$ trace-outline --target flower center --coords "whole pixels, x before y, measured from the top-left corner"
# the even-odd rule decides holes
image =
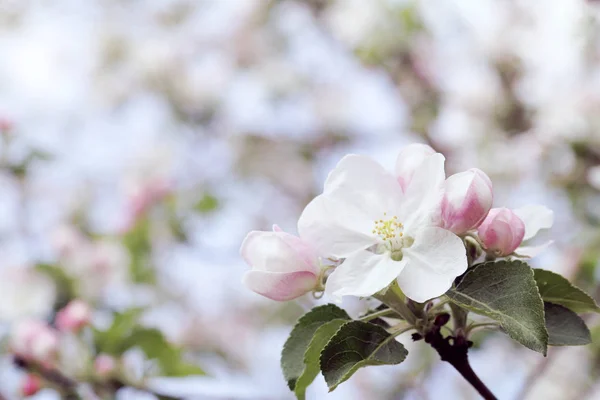
[[[392,218],[385,220],[381,219],[374,222],[374,228],[372,233],[379,236],[385,241],[392,241],[395,239],[401,239],[403,235],[403,224],[399,222],[397,216],[393,216]],[[387,213],[384,213],[384,216],[387,217]]]

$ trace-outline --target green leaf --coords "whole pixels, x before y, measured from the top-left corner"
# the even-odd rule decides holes
[[[137,283],[155,283],[156,279],[154,267],[151,262],[150,220],[147,215],[138,220],[134,227],[123,236],[123,242],[130,254],[131,260],[129,270],[132,280]]]
[[[577,313],[590,312],[599,312],[600,308],[596,303],[593,298],[582,290],[572,284],[564,277],[556,273],[541,269],[534,269],[534,275],[541,296],[544,301],[564,306]]]
[[[586,345],[591,343],[591,334],[584,321],[574,312],[563,306],[545,302],[544,305],[546,326],[549,336],[548,344],[554,346],[573,346]]]
[[[182,361],[182,351],[177,347],[166,339],[161,331],[154,328],[136,327],[133,331],[122,343],[123,348],[130,349],[128,348],[139,347],[149,359],[156,360],[161,370],[161,375],[171,377],[175,376],[204,375],[204,371],[200,367],[189,364]]]
[[[296,397],[300,400],[304,399],[306,388],[309,386],[319,373],[320,367],[319,361],[321,352],[325,346],[338,330],[341,326],[349,321],[346,319],[336,319],[319,327],[316,331],[304,355],[304,361],[305,367],[302,373],[297,380],[295,384],[295,390]]]
[[[123,341],[129,336],[136,326],[140,317],[144,310],[141,308],[133,308],[120,313],[114,313],[113,321],[110,327],[103,331],[96,329],[94,331],[94,338],[97,351],[118,356],[130,348],[123,346]]]
[[[194,209],[200,213],[207,214],[212,212],[219,208],[219,200],[214,196],[209,193],[205,193],[202,198],[198,201],[194,207]]]
[[[471,311],[488,317],[498,321],[510,337],[527,347],[546,355],[548,340],[548,333],[545,326],[544,317],[544,307],[535,282],[533,271],[527,264],[520,261],[500,261],[483,263],[475,266],[466,273],[460,283],[446,294],[454,303]]]
[[[50,264],[36,264],[36,270],[46,275],[53,280],[57,289],[58,295],[54,305],[54,310],[59,310],[65,306],[73,299],[77,297],[77,293],[75,280],[66,273],[64,269],[59,266]]]
[[[389,333],[381,327],[367,322],[359,321],[352,321],[341,326],[322,351],[320,358],[320,367],[330,391],[334,390],[337,386],[347,380],[361,367],[380,365],[393,365],[401,363],[406,357],[408,352],[403,345],[395,340],[395,336]]]
[[[349,320],[350,318],[346,312],[340,308],[332,304],[320,306],[314,308],[300,318],[294,327],[282,350],[281,367],[286,381],[290,389],[294,390],[297,379],[301,376],[304,371],[304,357],[305,353],[308,348],[313,336],[319,327],[328,322],[335,319],[342,319]]]
[[[148,359],[156,360],[162,376],[174,377],[196,375],[205,375],[204,371],[199,366],[183,361],[183,354],[181,349],[168,341],[160,330],[138,326],[139,309],[135,309],[123,314],[117,314],[111,327],[105,332],[96,331],[96,342],[99,351],[115,355],[120,355],[132,348],[139,347],[144,353]]]

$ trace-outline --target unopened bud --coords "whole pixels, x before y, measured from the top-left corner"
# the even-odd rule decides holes
[[[303,295],[316,289],[319,284],[320,269],[317,256],[313,248],[300,238],[282,231],[278,226],[273,226],[273,232],[252,231],[246,237],[241,248],[241,255],[252,269],[245,274],[243,282],[249,289],[259,294],[276,301],[287,301]]]
[[[478,234],[484,245],[487,251],[492,253],[496,256],[506,256],[512,254],[519,246],[523,240],[525,233],[525,226],[522,220],[512,211],[506,208],[497,208],[491,210],[486,218],[478,230]]]
[[[104,378],[110,377],[115,371],[117,367],[117,362],[114,357],[107,354],[101,354],[96,357],[94,364],[94,370],[97,376]]]
[[[57,313],[56,320],[56,325],[58,329],[64,332],[77,332],[90,323],[92,311],[88,304],[80,300],[73,300]]]
[[[434,325],[438,327],[442,327],[443,326],[449,321],[450,317],[450,315],[446,313],[441,314],[437,315],[434,321]]]
[[[477,228],[484,220],[491,208],[493,200],[492,183],[488,176],[482,171],[478,169],[472,169],[467,171],[450,176],[445,182],[444,191],[441,207],[442,227],[458,235],[461,235],[472,229]]]
[[[28,374],[22,383],[21,388],[21,394],[26,397],[35,395],[41,390],[42,386],[42,380],[37,376],[32,374]]]
[[[414,341],[418,341],[423,339],[423,336],[419,333],[413,333],[411,336],[412,340]]]

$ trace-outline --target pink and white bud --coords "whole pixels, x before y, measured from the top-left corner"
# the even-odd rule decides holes
[[[116,371],[117,367],[117,362],[115,358],[107,354],[99,354],[96,358],[94,362],[94,370],[96,375],[102,378],[107,378],[111,376]]]
[[[273,300],[280,301],[291,300],[315,289],[318,285],[320,270],[316,253],[308,244],[298,237],[284,232],[279,227],[275,225],[272,232],[252,231],[246,237],[241,247],[241,254],[247,264],[251,266],[253,270],[246,272],[243,280],[244,284],[251,290]]]
[[[32,374],[27,374],[21,385],[21,394],[26,397],[35,395],[42,389],[43,383],[41,379],[37,376]]]
[[[477,228],[485,219],[492,206],[493,200],[492,182],[484,172],[478,169],[470,169],[470,170],[450,176],[445,182],[444,189],[444,194],[441,205],[441,209],[442,227],[458,235],[461,235],[472,229]]]
[[[81,300],[73,300],[57,313],[55,322],[58,329],[64,332],[78,332],[90,323],[92,315],[92,310],[88,304]]]
[[[23,358],[45,364],[53,364],[57,357],[60,342],[58,332],[41,320],[29,319],[17,322],[13,327],[10,340],[10,349],[17,355]]]
[[[412,180],[414,173],[421,165],[426,158],[436,153],[434,149],[427,145],[423,144],[412,144],[403,148],[400,152],[397,159],[395,169],[397,179],[403,191],[406,191]]]
[[[506,256],[512,254],[519,246],[522,242],[525,234],[525,225],[521,219],[512,211],[506,208],[496,208],[491,210],[484,221],[478,229],[478,234],[488,252],[492,252],[497,256]]]

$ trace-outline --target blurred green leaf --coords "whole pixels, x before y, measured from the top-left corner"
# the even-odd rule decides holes
[[[533,270],[525,263],[518,261],[500,261],[483,263],[475,266],[466,273],[458,285],[450,290],[446,294],[454,303],[471,311],[488,317],[498,321],[510,337],[527,347],[546,355],[548,340],[548,334],[544,321],[544,307],[535,282]]]
[[[541,269],[534,269],[534,276],[542,299],[546,302],[561,305],[577,313],[588,312],[599,312],[600,310],[594,299],[582,290],[570,283],[567,279],[556,273]]]
[[[285,379],[289,386],[290,390],[294,390],[297,378],[301,376],[305,369],[304,360],[305,353],[308,348],[313,336],[319,327],[328,322],[335,319],[342,319],[349,320],[350,318],[344,310],[332,304],[328,304],[313,308],[299,319],[290,334],[283,348],[281,358],[281,366]]]
[[[208,193],[205,193],[202,198],[198,201],[194,207],[197,212],[205,214],[210,213],[218,209],[219,205],[219,200],[214,196]]]
[[[198,366],[182,361],[182,351],[171,343],[167,341],[163,334],[160,330],[152,328],[136,327],[130,335],[121,342],[122,349],[128,349],[138,347],[142,350],[149,359],[156,360],[161,370],[161,374],[165,376],[175,376],[204,375],[204,371]]]
[[[162,332],[158,329],[139,326],[139,318],[144,309],[136,308],[120,313],[115,313],[113,323],[106,331],[95,330],[96,351],[118,356],[130,349],[137,347],[141,349],[148,359],[156,360],[161,371],[161,375],[171,377],[180,376],[201,375],[205,374],[202,368],[183,360],[183,353],[181,349],[166,340]]]
[[[133,308],[121,313],[115,312],[111,326],[104,331],[96,329],[94,331],[94,337],[97,351],[118,356],[124,353],[129,348],[125,345],[124,340],[129,337],[138,323],[140,317],[144,310],[141,308]]]
[[[151,262],[150,219],[146,216],[139,220],[133,228],[123,236],[123,242],[130,254],[131,259],[130,270],[131,279],[137,283],[147,283],[151,284],[156,282],[155,270]]]
[[[320,358],[320,367],[330,391],[334,390],[337,386],[347,380],[361,367],[381,365],[393,365],[401,363],[406,357],[408,352],[402,344],[395,340],[395,337],[380,326],[361,321],[351,321],[341,326],[322,351]]]
[[[546,302],[544,303],[545,313],[545,321],[549,336],[548,344],[554,346],[573,346],[586,345],[591,343],[591,334],[584,321],[574,312],[563,306]]]
[[[73,299],[77,296],[75,280],[67,274],[61,266],[50,264],[36,264],[36,270],[48,276],[53,281],[56,286],[58,295],[54,305],[54,310],[59,310],[65,306]]]

